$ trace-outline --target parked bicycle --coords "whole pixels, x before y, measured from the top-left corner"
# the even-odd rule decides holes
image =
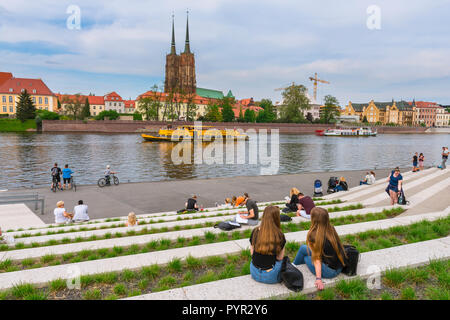
[[[98,185],[99,187],[103,187],[108,185],[112,185],[111,182],[112,181],[114,185],[119,185],[119,181],[118,177],[115,176],[115,174],[111,174],[108,180],[106,177],[104,177],[99,179],[98,181]]]
[[[70,179],[69,185],[70,185],[69,189],[71,189],[75,191],[76,193],[76,187],[77,187],[74,179],[74,175],[72,175]]]

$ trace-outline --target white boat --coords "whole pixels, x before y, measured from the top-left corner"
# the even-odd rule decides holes
[[[360,127],[362,128],[344,128],[328,129],[324,131],[319,135],[330,136],[335,136],[354,137],[364,137],[375,136],[377,135],[377,131],[370,128],[366,128]]]

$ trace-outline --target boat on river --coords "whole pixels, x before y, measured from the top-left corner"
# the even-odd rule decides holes
[[[186,141],[190,141],[197,137],[196,139],[202,139],[202,141],[211,141],[220,136],[223,140],[227,139],[228,140],[232,139],[236,141],[239,140],[248,140],[248,135],[244,133],[241,133],[235,129],[220,130],[212,127],[202,126],[184,125],[186,126],[180,126],[175,129],[170,128],[166,128],[160,129],[156,135],[144,134],[141,135],[145,141],[162,141],[171,142]]]
[[[360,128],[340,128],[321,130],[316,130],[316,134],[320,136],[329,136],[350,137],[368,137],[375,136],[377,135],[377,131],[370,128],[358,127]]]

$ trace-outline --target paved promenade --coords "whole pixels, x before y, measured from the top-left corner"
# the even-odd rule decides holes
[[[222,203],[226,197],[230,197],[234,195],[240,195],[246,192],[253,198],[259,202],[280,200],[289,195],[290,188],[296,186],[301,192],[312,196],[314,180],[318,179],[322,180],[324,192],[326,194],[328,179],[332,176],[344,176],[350,188],[359,185],[359,181],[365,176],[365,170],[293,174],[285,175],[219,178],[139,183],[126,183],[115,186],[100,188],[94,185],[79,186],[76,192],[70,190],[53,193],[49,188],[31,189],[45,197],[45,215],[37,215],[46,223],[54,223],[53,211],[57,201],[64,200],[67,210],[72,211],[74,206],[81,198],[89,207],[89,214],[92,219],[123,216],[133,211],[137,214],[143,214],[153,212],[171,211],[183,208],[186,199],[193,193],[197,195],[199,203],[205,207],[214,206],[215,202]],[[379,169],[375,171],[377,178],[385,180],[392,169]],[[19,193],[31,190],[9,190],[7,193]],[[118,177],[126,180],[126,177]]]

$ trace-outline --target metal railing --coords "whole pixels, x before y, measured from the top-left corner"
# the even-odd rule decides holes
[[[39,197],[39,193],[19,194],[1,194],[0,192],[0,205],[11,204],[15,204],[29,202],[34,202],[34,208],[36,212],[38,209],[38,205],[40,202],[41,215],[44,215],[44,206],[45,202],[44,197]]]

